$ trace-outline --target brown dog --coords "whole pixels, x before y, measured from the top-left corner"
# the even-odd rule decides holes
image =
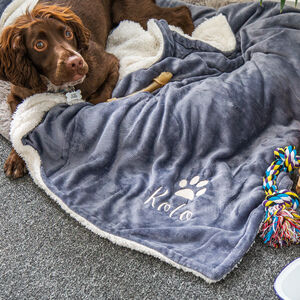
[[[14,24],[5,28],[0,39],[0,79],[12,82],[11,92],[7,100],[13,113],[20,102],[27,97],[36,93],[51,91],[66,91],[71,87],[75,86],[81,90],[84,99],[94,104],[105,101],[111,97],[112,91],[118,79],[118,70],[119,66],[117,58],[105,51],[106,41],[109,33],[113,26],[124,20],[130,20],[138,22],[145,28],[148,20],[152,18],[164,19],[170,24],[181,27],[186,34],[191,34],[194,28],[190,13],[187,7],[161,8],[156,5],[154,0],[84,0],[48,1],[40,0],[36,7],[31,12],[19,17]],[[14,178],[22,177],[27,171],[23,160],[13,148],[3,168],[7,176]]]

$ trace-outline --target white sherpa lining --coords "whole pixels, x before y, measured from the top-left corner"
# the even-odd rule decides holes
[[[130,73],[142,69],[148,68],[161,58],[164,48],[163,35],[154,20],[149,20],[147,24],[147,30],[143,29],[140,24],[130,21],[122,21],[117,28],[112,32],[108,38],[106,50],[116,56],[120,62],[120,80]],[[187,38],[193,40],[200,40],[218,49],[223,52],[232,52],[236,47],[236,39],[226,18],[224,15],[220,14],[205,21],[196,27],[191,36],[185,35],[181,29],[174,26],[170,26],[171,30],[175,31]]]
[[[192,38],[187,35],[183,35],[187,38],[193,39],[200,40],[214,47],[223,52],[231,52],[235,50],[236,46],[236,40],[231,28],[225,16],[220,14],[205,21],[197,26],[192,34]]]
[[[8,105],[6,101],[0,101],[0,134],[8,140],[9,140],[9,134],[11,119],[11,113]]]
[[[1,17],[0,22],[0,34],[4,28],[14,23],[17,18],[22,15],[28,10],[28,11],[32,11],[35,6],[38,2],[38,0],[15,0],[9,4],[4,11]]]
[[[122,21],[117,28],[109,35],[107,43],[106,51],[115,55],[120,60],[120,65],[119,74],[120,72],[119,80],[120,80],[130,73],[142,69],[148,68],[160,59],[163,52],[163,36],[160,30],[153,20],[149,20],[147,26],[147,31],[143,29],[140,24],[130,21]]]

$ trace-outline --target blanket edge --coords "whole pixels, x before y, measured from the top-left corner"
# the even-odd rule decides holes
[[[201,278],[208,283],[215,283],[225,278],[231,271],[230,270],[220,278],[214,279],[210,278],[195,270],[184,266],[174,261],[157,251],[149,247],[140,244],[134,241],[106,232],[94,225],[83,217],[78,214],[71,209],[54,193],[46,185],[43,180],[41,172],[41,161],[38,152],[32,147],[28,145],[23,145],[22,138],[39,124],[49,109],[59,104],[67,103],[66,97],[62,94],[39,94],[29,97],[24,102],[19,105],[17,110],[13,116],[11,126],[10,135],[13,146],[17,152],[24,160],[31,176],[36,185],[40,188],[68,214],[86,228],[96,234],[119,246],[125,247],[154,257],[172,266]],[[26,119],[22,116],[26,113]],[[239,262],[233,267],[236,268]]]

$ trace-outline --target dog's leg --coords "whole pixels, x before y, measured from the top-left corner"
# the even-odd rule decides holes
[[[12,177],[10,178],[16,179],[22,177],[28,172],[24,161],[17,153],[13,147],[4,165],[4,171],[7,177]]]
[[[83,54],[84,59],[85,59],[89,66],[89,71],[86,78],[83,83],[77,86],[82,92],[82,97],[87,101],[96,104],[100,102],[104,102],[111,97],[113,89],[118,81],[119,73],[119,60],[112,54],[106,52],[102,47],[91,41],[89,47],[88,52]]]
[[[192,22],[191,14],[188,8],[184,6],[169,8],[161,8],[155,4],[154,0],[115,0],[112,8],[113,16],[113,22],[116,24],[124,20],[131,20],[140,23],[145,30],[148,20],[153,18],[158,19],[164,19],[170,24],[182,28],[186,34],[191,34],[194,29],[193,20]]]
[[[110,65],[108,69],[108,73],[105,81],[104,82],[97,91],[90,96],[87,100],[89,102],[95,104],[102,102],[104,102],[111,98],[112,92],[118,80],[119,76],[119,63],[118,59],[114,56],[110,54],[106,54],[110,56]]]
[[[27,172],[27,170],[26,165],[24,161],[17,153],[13,147],[4,165],[4,171],[7,177],[11,177],[15,179],[18,178],[23,177]],[[16,87],[12,85],[11,89],[11,93],[7,96],[7,101],[10,107],[12,113],[14,113],[15,112],[17,107],[22,101],[19,97],[14,94],[13,92]]]

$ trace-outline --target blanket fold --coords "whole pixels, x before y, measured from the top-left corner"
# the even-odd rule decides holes
[[[263,202],[262,177],[272,158],[274,148],[291,144],[298,145],[300,133],[300,72],[298,67],[300,60],[300,15],[298,10],[289,7],[280,15],[278,4],[264,3],[262,7],[257,4],[234,5],[222,8],[218,12],[189,6],[198,25],[208,18],[220,14],[226,16],[236,40],[236,49],[232,52],[223,52],[202,41],[191,39],[169,28],[165,21],[153,21],[152,25],[162,38],[158,49],[162,49],[158,59],[146,69],[141,69],[127,75],[119,82],[114,91],[115,98],[125,96],[144,87],[163,71],[171,72],[174,76],[171,82],[153,94],[141,93],[120,100],[94,106],[84,102],[68,106],[63,95],[46,94],[33,96],[25,101],[15,114],[11,130],[11,137],[14,147],[24,158],[35,181],[71,215],[94,232],[119,244],[157,257],[173,265],[203,278],[209,282],[219,281],[234,268],[253,243],[264,214]]]

